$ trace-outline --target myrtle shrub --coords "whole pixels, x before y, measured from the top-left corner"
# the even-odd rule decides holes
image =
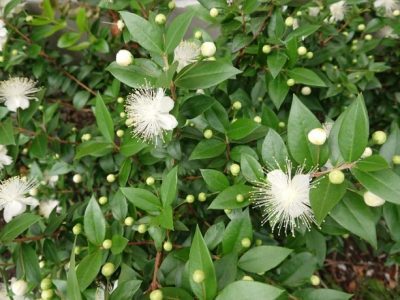
[[[0,1],[2,17],[0,24],[0,254],[0,299],[152,299],[252,300],[265,299],[395,299],[399,296],[398,277],[400,242],[400,149],[399,110],[400,4],[394,0],[301,1],[281,0],[257,0],[141,1],[113,0],[68,1],[46,0],[38,2]]]

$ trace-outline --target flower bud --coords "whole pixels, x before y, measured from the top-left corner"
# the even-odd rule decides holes
[[[400,155],[394,155],[392,158],[392,160],[393,164],[398,165],[400,164]]]
[[[101,273],[106,277],[110,277],[115,271],[115,265],[113,263],[109,262],[105,264],[104,264],[101,270]]]
[[[251,240],[248,238],[244,238],[241,240],[241,244],[243,248],[249,248],[251,245]]]
[[[146,178],[146,183],[149,187],[150,186],[154,185],[155,181],[154,177],[150,176]]]
[[[103,241],[102,246],[104,249],[110,249],[112,246],[112,240],[108,239],[107,239]]]
[[[278,127],[283,128],[285,128],[286,125],[285,122],[282,121],[278,123]]]
[[[301,89],[301,93],[306,96],[310,95],[312,91],[310,87],[309,86],[305,86]]]
[[[259,124],[262,122],[262,118],[259,116],[255,116],[253,119],[253,121]]]
[[[373,153],[372,149],[370,147],[366,147],[362,155],[361,154],[361,158],[366,158],[372,155]]]
[[[300,46],[297,50],[298,55],[302,56],[307,54],[307,48],[303,46]]]
[[[45,261],[39,261],[39,266],[41,269],[45,267]]]
[[[393,11],[393,16],[397,17],[398,16],[400,15],[400,10],[397,9]]]
[[[292,17],[287,17],[285,20],[285,25],[288,27],[292,27],[294,23],[294,18]]]
[[[205,274],[204,271],[200,270],[195,270],[193,273],[192,278],[194,282],[199,284],[203,282],[205,278]]]
[[[320,285],[321,279],[320,281],[320,277],[316,275],[312,275],[310,278],[310,281],[313,286],[317,286]]]
[[[224,209],[225,214],[229,215],[232,211],[231,209]]]
[[[197,39],[201,39],[202,37],[202,31],[199,30],[195,32],[194,37]]]
[[[368,191],[363,194],[365,204],[371,207],[377,207],[383,205],[385,202],[385,200],[380,197],[369,191]]]
[[[82,225],[79,223],[77,223],[77,224],[73,226],[72,230],[74,235],[79,235],[82,231]]]
[[[120,138],[124,136],[124,130],[120,129],[119,130],[118,129],[116,133],[117,137],[119,137]]]
[[[82,141],[89,141],[91,138],[91,134],[87,133],[85,134],[83,134],[81,138]]]
[[[125,26],[124,22],[122,20],[118,20],[116,23],[116,25],[120,32],[121,31],[122,31]]]
[[[155,18],[155,20],[156,24],[161,25],[165,24],[166,20],[166,16],[163,14],[157,14]]]
[[[174,9],[176,5],[175,0],[168,2],[168,7],[170,10]]]
[[[236,110],[240,110],[242,107],[242,105],[240,101],[235,101],[232,106],[233,109]]]
[[[230,171],[233,176],[235,176],[239,175],[240,171],[240,167],[239,165],[234,163],[234,165],[233,163],[230,167]]]
[[[200,194],[199,192],[198,199],[201,203],[202,202],[206,201],[207,197],[207,195],[203,192],[201,192]]]
[[[364,31],[366,27],[364,24],[360,24],[357,26],[357,30],[360,31]]]
[[[161,290],[157,289],[158,290],[154,290],[150,293],[149,298],[151,300],[161,300],[163,299],[163,295]]]
[[[124,102],[124,98],[122,97],[118,97],[117,99],[117,103],[121,103],[120,104]]]
[[[104,205],[108,202],[108,198],[105,196],[101,196],[98,201],[100,205]]]
[[[125,118],[126,117],[126,113],[124,112],[120,112],[119,116],[120,114],[120,118]]]
[[[40,284],[40,288],[43,290],[46,290],[51,288],[52,284],[52,282],[50,278],[46,278],[42,279],[42,280]]]
[[[147,230],[147,225],[145,224],[139,224],[137,230],[139,233],[144,234]]]
[[[16,280],[12,281],[11,285],[11,289],[14,294],[14,295],[19,296],[23,296],[26,294],[28,290],[28,286],[27,282],[21,279],[20,280]]]
[[[29,190],[29,195],[33,197],[34,197],[38,195],[38,191],[37,188],[32,188],[34,189]]]
[[[191,203],[192,203],[196,200],[195,199],[194,195],[190,194],[186,196],[186,202]]]
[[[171,242],[170,241],[166,241],[165,243],[164,241],[163,248],[164,250],[168,252],[172,250],[173,248],[173,246]]]
[[[295,80],[291,78],[287,80],[287,85],[290,87],[294,85],[295,85]]]
[[[263,242],[261,239],[256,239],[255,243],[257,247],[258,246],[260,246],[264,243]]]
[[[14,56],[18,55],[18,50],[17,49],[13,49],[11,52],[12,56]]]
[[[112,183],[116,180],[116,178],[114,174],[108,174],[106,178],[107,182]]]
[[[211,8],[209,13],[211,17],[215,18],[216,17],[219,15],[219,12],[217,8]]]
[[[74,183],[81,183],[82,181],[82,176],[79,174],[75,174],[72,179]]]
[[[33,19],[34,18],[30,15],[27,15],[25,19],[26,22],[31,22]]]
[[[126,217],[124,221],[124,224],[127,226],[132,226],[134,222],[134,219],[131,217]]]
[[[245,275],[242,277],[243,282],[244,281],[254,281],[254,280],[251,276]]]
[[[340,170],[332,170],[328,175],[330,183],[335,184],[339,184],[343,183],[345,178],[344,173]]]
[[[327,138],[327,135],[324,129],[320,128],[314,128],[316,129],[312,129],[308,134],[308,139],[310,143],[320,146],[324,144]]]
[[[264,45],[262,48],[262,52],[266,54],[269,54],[272,50],[271,46],[269,45]]]
[[[125,125],[128,126],[132,125],[134,123],[134,119],[130,118],[129,118],[125,121]]]
[[[364,39],[368,41],[372,40],[372,38],[373,38],[371,34],[366,34],[368,35],[365,35]]]
[[[381,145],[385,143],[387,138],[387,136],[385,132],[381,131],[375,131],[372,136],[372,139],[375,144]]]
[[[74,249],[74,253],[75,255],[79,255],[81,252],[81,247],[79,246],[75,246]]]
[[[50,289],[46,290],[43,290],[41,293],[41,299],[44,300],[48,300],[52,299],[54,295],[54,291]]]
[[[207,139],[211,139],[213,135],[213,131],[210,129],[206,129],[203,134],[203,136]]]
[[[314,53],[310,51],[308,52],[307,52],[306,56],[308,59],[312,59],[314,55]]]
[[[238,194],[237,196],[236,194],[236,200],[239,204],[240,203],[244,201],[244,196],[242,194]]]
[[[122,49],[121,51],[120,49],[116,55],[116,63],[120,66],[125,66],[123,67],[130,65],[133,61],[133,56],[128,50]]]
[[[211,57],[215,55],[216,51],[216,47],[214,43],[212,42],[204,42],[201,46],[200,50],[202,55],[202,56],[207,57]]]

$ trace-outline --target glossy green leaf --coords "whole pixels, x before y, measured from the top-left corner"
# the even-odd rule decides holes
[[[179,15],[168,25],[168,27],[166,34],[165,50],[168,54],[174,51],[174,50],[183,39],[185,34],[188,29],[190,25],[194,15],[193,11],[189,11]]]
[[[14,218],[1,229],[0,234],[0,241],[5,242],[3,243],[11,241],[21,234],[31,226],[37,222],[41,219],[41,217],[37,215],[29,213],[24,213]]]
[[[222,290],[217,297],[216,300],[227,300],[238,299],[243,300],[266,299],[271,300],[280,299],[285,290],[283,290],[267,284],[256,281],[242,281],[233,282]]]
[[[273,246],[260,246],[252,248],[248,251],[239,259],[238,266],[242,269],[248,272],[257,273],[263,273],[272,269],[279,265],[282,261],[286,259],[292,251],[291,249],[281,247]]]
[[[81,292],[82,292],[93,282],[97,275],[100,270],[102,263],[102,253],[100,249],[99,249],[94,252],[89,254],[81,260],[77,267],[76,274]]]
[[[274,169],[279,168],[283,168],[286,164],[287,159],[289,158],[285,143],[279,134],[273,129],[269,129],[267,134],[263,142],[262,146],[261,153],[263,160],[269,168]]]
[[[287,56],[284,53],[280,52],[275,52],[267,56],[267,63],[269,71],[274,79],[275,78],[278,77],[277,76],[280,72],[285,64],[287,60]]]
[[[161,187],[161,199],[164,207],[165,207],[172,204],[176,200],[177,194],[177,183],[178,179],[177,177],[178,167],[175,167],[171,170],[170,170],[163,180]]]
[[[248,206],[250,204],[249,199],[249,195],[253,188],[249,186],[242,184],[238,184],[229,187],[225,189],[220,193],[218,195],[213,201],[209,207],[209,209],[234,209]],[[241,202],[237,201],[236,197],[240,194],[245,199]]]
[[[286,80],[282,74],[280,74],[275,78],[271,80],[268,81],[268,94],[277,109],[279,109],[282,104],[284,101],[289,91],[289,88],[286,82]]]
[[[94,197],[92,197],[89,202],[85,211],[84,218],[84,229],[87,239],[92,243],[96,245],[101,245],[105,238],[106,226],[106,222],[103,214],[98,203]]]
[[[192,152],[189,159],[192,160],[200,159],[204,159],[216,157],[220,155],[225,152],[226,147],[225,143],[219,140],[215,139],[211,139],[209,140],[203,140],[199,142]]]
[[[325,87],[326,87],[326,85],[324,81],[313,71],[309,69],[303,68],[295,68],[288,71],[288,74],[290,78],[294,79],[296,83],[299,83],[312,86]]]
[[[226,254],[232,252],[237,252],[242,249],[241,240],[244,238],[248,238],[251,240],[253,235],[251,222],[248,209],[237,215],[231,220],[226,229],[224,233],[222,244],[223,253]]]
[[[241,157],[241,163],[240,163],[243,176],[245,177],[248,182],[255,182],[264,178],[264,172],[261,166],[257,160],[253,157],[247,154],[242,154]]]
[[[208,169],[201,169],[201,174],[203,178],[206,183],[209,190],[213,192],[218,192],[223,190],[229,186],[229,182],[226,176],[221,172],[216,170]]]
[[[127,199],[132,203],[139,208],[149,212],[159,211],[161,209],[161,205],[160,201],[155,195],[148,191],[144,189],[128,187],[124,188],[120,188],[120,189]]]
[[[98,94],[96,98],[96,103],[95,112],[97,125],[99,129],[103,136],[107,141],[112,142],[114,141],[114,126],[113,121],[111,117],[111,115],[103,101],[102,97]]]

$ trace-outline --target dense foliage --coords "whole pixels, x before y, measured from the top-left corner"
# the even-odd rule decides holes
[[[1,1],[0,42],[0,247],[1,299],[187,299],[218,300],[239,299],[395,299],[400,292],[398,281],[400,242],[400,152],[399,108],[400,4],[395,0],[301,1],[279,0],[199,0],[196,5],[185,6],[186,1],[125,0],[71,1],[44,0],[38,6],[18,0]]]

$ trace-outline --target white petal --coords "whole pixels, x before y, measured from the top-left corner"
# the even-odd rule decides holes
[[[159,123],[161,127],[165,130],[171,130],[175,128],[178,124],[177,120],[176,119],[173,115],[167,114],[159,114]]]
[[[39,201],[35,198],[31,197],[27,197],[27,198],[20,199],[20,201],[27,205],[29,205],[33,208],[37,206],[38,204],[39,206]]]
[[[160,113],[166,113],[170,112],[173,108],[174,106],[174,102],[170,97],[166,96],[165,96],[158,102],[158,106],[157,108]]]
[[[13,98],[9,99],[8,98],[5,102],[5,105],[9,111],[16,112],[19,106],[19,100],[18,102]]]
[[[272,171],[267,174],[267,179],[273,188],[275,188],[286,189],[288,185],[288,177],[282,170],[278,169]]]
[[[7,203],[4,208],[3,215],[5,222],[7,222],[11,221],[12,218],[21,214],[26,210],[26,205],[17,201],[14,201]]]
[[[292,179],[292,183],[293,187],[297,190],[301,190],[308,189],[310,184],[310,176],[307,174],[296,174]]]

